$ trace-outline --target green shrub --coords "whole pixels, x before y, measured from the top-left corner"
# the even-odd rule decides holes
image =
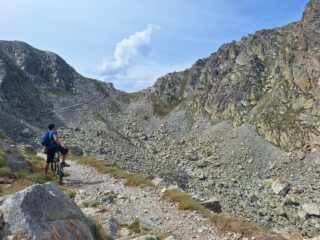
[[[94,238],[94,240],[112,240],[112,239],[108,234],[104,228],[99,224],[95,224],[93,230],[92,234]]]
[[[139,218],[136,218],[135,221],[128,226],[128,229],[135,233],[141,233],[141,229],[140,227],[141,223]]]
[[[28,179],[34,182],[39,183],[43,183],[47,182],[51,180],[50,177],[46,176],[44,173],[40,172],[35,172],[37,173],[32,173],[28,175],[27,174],[27,179]]]
[[[67,195],[73,200],[74,199],[76,195],[76,191],[73,191],[75,190],[69,188],[62,185],[58,185],[59,189],[65,193]]]
[[[63,89],[55,88],[51,88],[53,89],[49,89],[49,92],[57,96],[62,97],[66,97],[68,96],[68,92]]]
[[[14,174],[14,173],[11,168],[7,166],[4,166],[0,168],[0,176],[5,177],[11,178]]]
[[[7,164],[5,157],[5,152],[1,150],[0,151],[0,168],[6,166]]]

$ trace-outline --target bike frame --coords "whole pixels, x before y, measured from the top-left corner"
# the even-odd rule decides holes
[[[62,184],[62,180],[64,176],[64,170],[60,163],[60,158],[61,154],[58,152],[56,152],[54,157],[54,161],[51,164],[51,168],[56,177],[57,178],[59,179],[59,183]]]

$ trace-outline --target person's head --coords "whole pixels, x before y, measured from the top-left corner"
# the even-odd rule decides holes
[[[57,129],[55,124],[52,123],[48,125],[48,129],[51,130],[56,130]]]

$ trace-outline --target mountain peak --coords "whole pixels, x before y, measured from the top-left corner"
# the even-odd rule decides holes
[[[302,20],[305,25],[309,25],[315,27],[320,27],[320,0],[310,0],[310,2],[306,5]]]

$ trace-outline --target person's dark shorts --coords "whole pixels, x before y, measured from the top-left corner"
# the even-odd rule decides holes
[[[51,163],[54,159],[54,156],[56,152],[59,152],[64,155],[64,154],[68,153],[69,149],[67,148],[65,148],[61,146],[57,145],[56,147],[49,149],[47,149],[47,163]]]

